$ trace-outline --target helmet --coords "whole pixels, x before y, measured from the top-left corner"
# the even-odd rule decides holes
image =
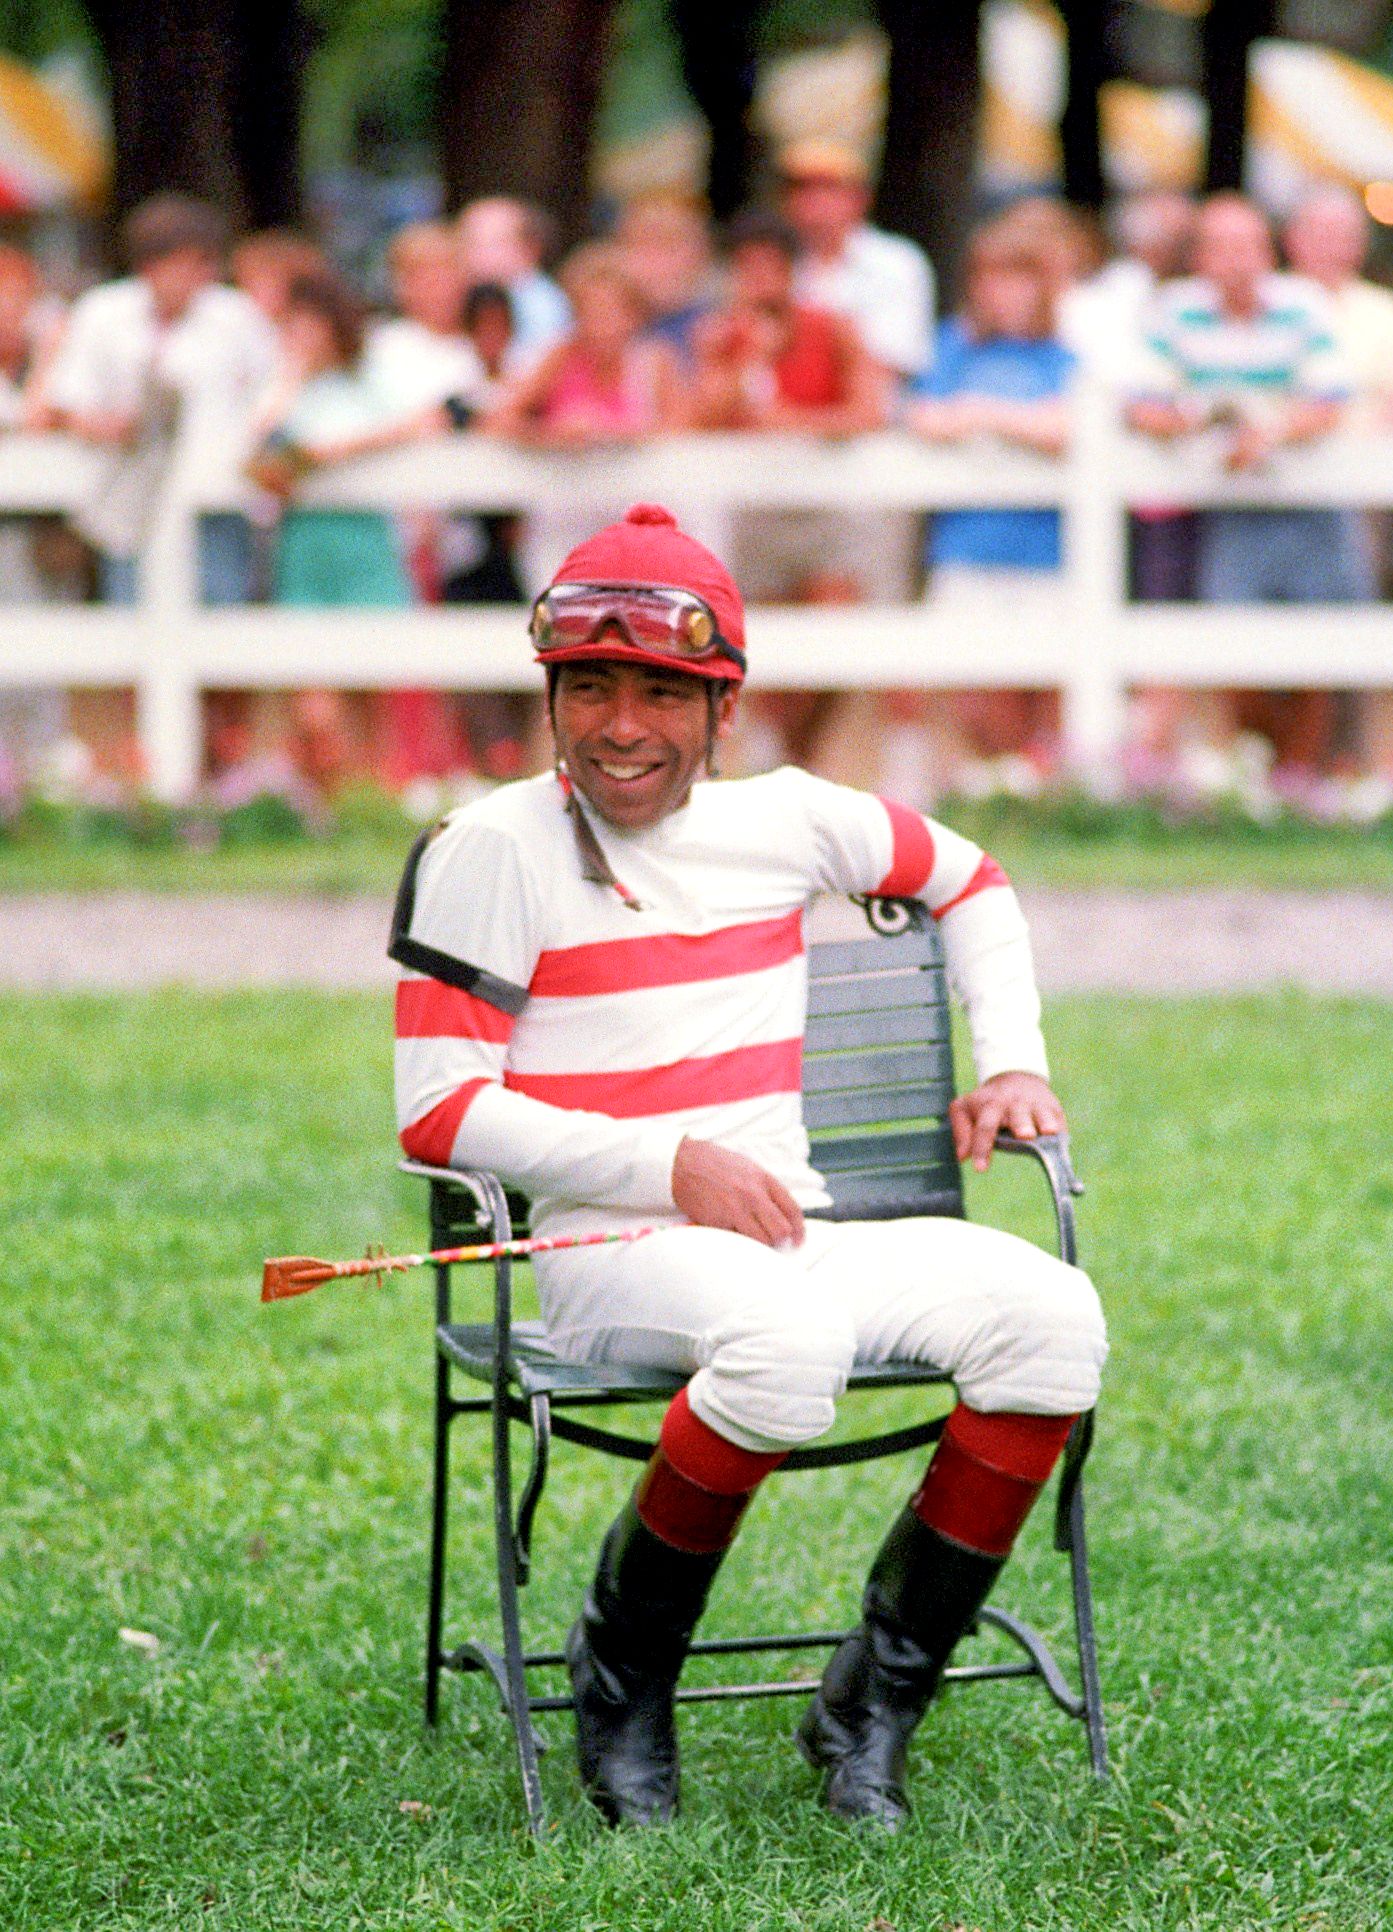
[[[573,549],[532,609],[531,632],[538,659],[545,665],[588,660],[630,661],[678,670],[714,681],[740,683],[745,673],[743,601],[731,574],[711,551],[681,530],[671,512],[655,504],[634,505],[621,521],[608,526]]]

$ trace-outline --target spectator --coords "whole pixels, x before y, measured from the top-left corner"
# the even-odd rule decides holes
[[[1033,195],[1017,201],[997,218],[997,228],[1035,253],[1047,281],[1055,315],[1099,270],[1103,260],[1102,240],[1095,220],[1055,196]]]
[[[729,291],[725,305],[698,328],[695,341],[698,371],[695,416],[702,428],[761,429],[847,436],[876,428],[887,420],[887,385],[854,324],[842,316],[802,301],[795,293],[800,243],[791,226],[775,215],[750,214],[736,219],[728,233]]]
[[[1298,205],[1282,233],[1289,268],[1320,286],[1331,311],[1337,343],[1359,397],[1385,405],[1393,394],[1393,291],[1367,280],[1362,273],[1369,250],[1369,222],[1361,199],[1351,191],[1329,185],[1313,192]]]
[[[229,259],[232,284],[248,297],[272,326],[279,341],[292,286],[299,277],[317,274],[329,266],[320,247],[288,228],[254,232],[233,246]],[[204,702],[210,765],[215,775],[224,770],[252,768],[259,743],[275,738],[282,707],[270,693],[224,688],[205,694]],[[262,521],[250,520],[253,594],[265,598],[274,572],[269,532]]]
[[[575,317],[571,332],[525,372],[486,421],[496,433],[543,449],[574,450],[640,441],[682,427],[688,419],[687,392],[676,357],[669,345],[644,336],[647,313],[638,289],[613,244],[591,242],[574,252],[562,269],[562,283]],[[529,585],[546,583],[574,543],[610,514],[604,506],[589,501],[580,508],[539,512],[530,517],[524,547],[524,574]]]
[[[40,273],[32,258],[16,246],[0,245],[0,429],[22,429],[42,426],[42,393],[45,376],[61,339],[64,322],[62,305],[46,294]]]
[[[470,286],[463,305],[463,329],[475,354],[477,375],[470,397],[476,409],[485,413],[498,404],[508,383],[519,375],[519,346],[517,341],[512,300],[503,284],[485,282]]]
[[[883,426],[888,416],[888,381],[851,319],[801,300],[795,292],[801,242],[792,227],[778,216],[754,213],[736,219],[727,234],[729,290],[726,305],[699,326],[694,337],[697,365],[695,416],[701,428],[731,430],[765,430],[825,437],[847,437]],[[730,540],[737,574],[750,600],[826,604],[903,601],[909,590],[882,514],[796,508],[735,515]],[[811,761],[833,729],[839,711],[831,694],[769,694],[753,713],[746,756],[761,764]]]
[[[934,315],[934,278],[926,256],[915,243],[871,226],[866,218],[870,202],[870,179],[865,164],[854,149],[832,140],[804,140],[791,145],[780,157],[781,211],[803,244],[797,288],[803,300],[853,319],[871,353],[894,375],[905,378],[918,374],[928,363]]]
[[[1321,286],[1332,308],[1337,345],[1347,361],[1356,392],[1355,415],[1365,426],[1387,426],[1393,407],[1393,292],[1363,277],[1369,246],[1369,224],[1364,205],[1355,192],[1336,186],[1325,186],[1300,202],[1284,231],[1284,245],[1290,268]],[[1393,781],[1393,693],[1371,692],[1360,698],[1344,693],[1337,698],[1337,734],[1356,757],[1362,753],[1387,780]],[[1344,511],[1345,541],[1355,552],[1366,543],[1372,556],[1388,552],[1389,520],[1386,513],[1370,518],[1357,511]]]
[[[1338,426],[1351,392],[1347,368],[1339,355],[1326,298],[1312,283],[1276,272],[1270,229],[1260,210],[1236,194],[1218,194],[1202,205],[1197,222],[1193,276],[1161,291],[1148,324],[1150,370],[1127,411],[1132,427],[1167,443],[1213,437],[1224,468],[1236,476],[1261,471],[1278,449],[1314,442]],[[1364,601],[1374,592],[1369,563],[1338,512],[1318,509],[1223,509],[1201,513],[1198,591],[1203,602],[1223,603]],[[1329,693],[1265,693],[1235,699],[1237,717],[1273,740],[1279,777],[1300,790],[1327,757],[1332,704]]]
[[[452,421],[462,421],[480,377],[477,356],[461,325],[465,286],[462,250],[453,226],[437,222],[417,222],[400,227],[390,243],[387,262],[395,314],[373,323],[368,330],[363,367],[366,381],[385,413],[408,418],[449,405]],[[381,759],[392,782],[405,783],[419,776],[441,776],[461,762],[451,703],[444,693],[413,688],[383,694],[373,706],[387,747]],[[452,519],[434,508],[404,512],[395,520],[399,545],[417,601],[432,604],[442,601],[444,580],[456,556],[481,547],[482,538],[476,518]]]
[[[445,533],[442,561],[444,568],[443,597],[448,604],[517,603],[526,597],[515,559],[519,519],[511,515],[492,513],[452,520]],[[502,284],[481,283],[469,288],[463,311],[464,331],[476,358],[476,378],[466,398],[476,413],[484,416],[497,409],[517,371],[511,299]],[[462,702],[463,729],[472,759],[486,777],[500,781],[520,776],[526,763],[526,747],[536,711],[534,698],[517,692],[472,692]]]
[[[469,204],[459,216],[458,228],[466,284],[497,283],[506,287],[513,305],[515,348],[520,359],[537,358],[565,336],[571,324],[570,306],[562,288],[543,269],[543,263],[555,241],[549,218],[540,210],[520,200],[492,196]]]
[[[328,265],[322,250],[312,242],[291,230],[271,229],[251,234],[233,247],[230,258],[232,283],[249,297],[273,327],[278,329],[285,319],[291,287],[297,278],[319,272]]]
[[[42,417],[35,398],[62,329],[62,307],[45,294],[39,271],[30,257],[18,248],[0,245],[0,430],[22,430],[38,424]],[[66,570],[57,567],[63,560],[66,533],[50,519],[21,515],[0,515],[0,604],[70,601],[77,591],[71,557]],[[17,781],[29,778],[45,751],[64,734],[67,711],[65,694],[55,689],[0,688],[0,766]]]
[[[668,343],[686,363],[692,359],[694,326],[712,309],[712,257],[708,224],[700,205],[688,198],[668,192],[638,196],[625,204],[617,224],[616,239],[624,265],[637,286],[648,309],[647,333]]]
[[[275,567],[275,600],[290,605],[400,607],[413,601],[389,517],[377,511],[297,507],[291,501],[298,482],[316,467],[397,445],[444,426],[440,412],[431,408],[412,418],[384,405],[363,372],[364,322],[357,300],[333,270],[298,277],[290,288],[282,330],[285,369],[258,412],[259,449],[250,466],[254,481],[288,505],[281,520]]]
[[[478,358],[464,331],[462,316],[466,287],[462,249],[453,228],[443,223],[413,223],[400,229],[389,244],[388,263],[395,314],[372,325],[367,338],[365,370],[384,402],[408,412],[444,403],[446,398],[472,392],[479,380]]]
[[[1079,278],[1061,293],[1058,304],[1058,333],[1061,341],[1078,356],[1082,371],[1110,382],[1123,382],[1135,374],[1136,348],[1146,313],[1161,284],[1188,271],[1195,221],[1195,204],[1189,196],[1173,190],[1149,190],[1130,195],[1120,202],[1109,226],[1117,248],[1112,258]]]
[[[906,426],[935,443],[954,445],[993,442],[1057,457],[1065,452],[1071,430],[1067,394],[1077,360],[1055,337],[1055,264],[1025,230],[1007,220],[977,233],[967,255],[964,312],[940,324],[932,365],[916,384]],[[927,551],[930,600],[974,610],[1051,611],[1061,558],[1060,514],[1053,509],[987,508],[940,512],[933,518]],[[956,744],[945,745],[949,769],[939,773],[939,783],[960,777],[952,767],[965,753],[980,758],[1024,757],[1041,772],[1056,760],[1057,708],[1056,694],[1038,691],[967,690],[948,703]],[[922,720],[923,701],[899,693],[893,729],[886,734],[886,783],[893,795],[916,807],[929,797],[930,740]]]
[[[1119,250],[1113,259],[1063,292],[1058,307],[1059,339],[1078,356],[1082,374],[1124,394],[1136,377],[1146,314],[1162,284],[1188,271],[1196,208],[1191,198],[1174,190],[1151,190],[1129,196],[1119,206],[1111,228]],[[1194,513],[1180,506],[1156,504],[1136,507],[1129,517],[1129,591],[1139,601],[1193,601],[1195,595],[1198,523]],[[1170,712],[1184,696],[1154,692],[1146,701]]]
[[[44,419],[112,452],[112,472],[76,522],[98,551],[101,591],[110,602],[130,603],[136,595],[136,561],[160,478],[170,462],[176,433],[222,432],[242,421],[275,365],[275,338],[265,316],[243,292],[219,284],[226,234],[218,211],[188,196],[162,194],[136,208],[123,227],[123,244],[133,274],[89,291],[75,302],[43,388]],[[249,593],[252,571],[250,532],[241,514],[219,513],[202,519],[200,558],[203,597],[211,604],[242,603]]]
[[[567,448],[636,440],[679,427],[686,421],[686,392],[671,348],[643,336],[647,314],[639,291],[612,244],[589,243],[574,253],[563,270],[563,285],[574,314],[573,329],[507,391],[490,421],[496,432],[540,447]]]
[[[517,518],[507,515],[489,514],[453,519],[444,534],[442,553],[444,601],[456,603],[505,603],[523,601],[524,593],[514,560]],[[472,356],[472,372],[459,393],[459,403],[470,412],[470,421],[497,412],[518,372],[511,299],[502,284],[482,283],[469,289],[463,308],[463,332]],[[503,753],[504,763],[511,762],[511,753]]]
[[[412,604],[412,591],[392,518],[380,511],[296,506],[292,500],[298,486],[315,468],[397,446],[446,427],[443,412],[432,406],[410,417],[375,391],[364,370],[364,317],[355,296],[334,270],[323,269],[291,283],[282,325],[283,371],[256,415],[260,442],[249,468],[254,481],[283,504],[274,565],[274,599],[285,606],[399,608]],[[336,693],[312,692],[297,695],[292,723],[302,771],[319,783],[341,774],[354,733],[346,705]],[[376,761],[389,783],[414,775],[404,745],[398,692],[376,694],[367,708]]]

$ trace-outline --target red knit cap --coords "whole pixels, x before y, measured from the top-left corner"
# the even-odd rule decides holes
[[[573,549],[558,569],[552,582],[682,589],[704,599],[714,615],[721,635],[738,651],[745,653],[744,605],[733,576],[713,552],[680,529],[673,514],[661,505],[642,503],[631,506],[622,520],[605,527]],[[704,660],[661,660],[624,642],[598,639],[594,654],[598,656],[669,662],[686,671],[709,678],[740,682],[744,671],[723,654]]]

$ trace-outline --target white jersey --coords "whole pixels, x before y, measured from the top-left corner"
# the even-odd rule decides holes
[[[586,815],[622,891],[586,876],[562,781],[552,775],[507,786],[450,816],[413,851],[399,897],[391,954],[404,969],[397,991],[396,1093],[399,1131],[408,1156],[433,1164],[489,1168],[533,1197],[533,1226],[548,1233],[648,1219],[680,1221],[671,1193],[672,1162],[683,1137],[710,1139],[756,1159],[809,1208],[828,1205],[827,1189],[811,1164],[800,1099],[807,982],[804,915],[811,898],[824,891],[920,897],[940,921],[950,977],[967,1010],[979,1078],[1010,1069],[1047,1073],[1026,925],[1004,872],[971,841],[907,809],[788,768],[746,781],[697,784],[685,806],[645,831],[624,832]]]

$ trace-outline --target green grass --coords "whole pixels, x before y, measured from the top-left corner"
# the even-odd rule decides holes
[[[988,847],[1016,880],[1029,885],[1154,889],[1220,886],[1393,890],[1393,819],[1368,830],[1289,821],[1269,828],[1231,816],[1218,823],[1165,823],[1148,810],[1059,811],[1003,802],[944,807],[945,820]],[[414,829],[404,818],[400,825],[353,826],[318,839],[238,843],[205,852],[164,843],[142,846],[108,837],[0,838],[0,892],[106,889],[195,892],[232,891],[348,893],[394,891]]]
[[[1242,1928],[1375,1932],[1393,1896],[1392,1433],[1386,1263],[1393,1221],[1386,1097],[1393,1013],[1372,1004],[1275,999],[1187,1004],[1078,1000],[1056,1006],[1050,1027],[1086,1176],[1085,1249],[1110,1311],[1115,1342],[1090,1493],[1105,1689],[1117,1775],[1105,1788],[1089,1781],[1081,1731],[1022,1686],[953,1691],[929,1714],[914,1753],[915,1823],[894,1842],[845,1829],[823,1814],[789,1740],[796,1704],[702,1708],[683,1717],[687,1810],[671,1831],[607,1835],[577,1794],[565,1720],[546,1720],[552,1842],[527,1843],[500,1716],[477,1683],[448,1683],[439,1737],[425,1737],[419,1703],[430,1362],[425,1279],[260,1308],[255,1293],[263,1254],[417,1241],[420,1205],[390,1170],[385,1003],[352,997],[176,995],[140,1000],[0,1000],[0,1203],[7,1232],[0,1343],[5,1444],[0,1461],[0,1924],[9,1932],[454,1928],[459,1932],[764,1932]],[[710,1625],[848,1616],[862,1565],[916,1464],[774,1481],[720,1580]],[[562,1453],[539,1527],[541,1570],[528,1607],[538,1637],[563,1629],[625,1474]],[[456,1630],[486,1618],[485,1465],[460,1426],[453,1593]],[[1034,1523],[1000,1594],[1058,1638],[1068,1630],[1064,1569]],[[1015,1226],[1041,1225],[1030,1174],[973,1184]],[[120,1641],[122,1625],[158,1638],[153,1656]]]

